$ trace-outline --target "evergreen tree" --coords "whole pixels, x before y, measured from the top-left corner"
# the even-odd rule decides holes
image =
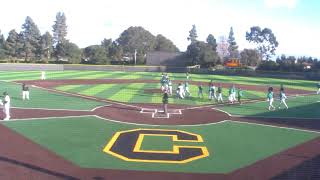
[[[187,39],[191,41],[191,43],[193,43],[197,41],[197,36],[198,38],[197,34],[196,27],[195,25],[192,25],[192,28],[189,32],[189,37]]]
[[[234,36],[233,28],[231,26],[228,38],[228,42],[229,46],[228,47],[229,56],[232,58],[237,58],[239,55],[238,47],[236,42]]]
[[[44,58],[46,62],[47,64],[48,62],[48,61],[51,57],[51,55],[53,51],[53,39],[50,33],[48,32],[45,33],[45,34],[41,36],[41,58]]]
[[[19,35],[14,29],[10,31],[8,36],[5,42],[4,47],[6,51],[7,56],[11,59],[12,58],[17,58],[18,43],[19,39]]]
[[[209,45],[211,45],[213,50],[216,51],[217,49],[217,43],[215,37],[211,34],[209,34],[206,40]]]
[[[56,16],[56,20],[53,26],[53,41],[55,49],[55,53],[54,53],[57,59],[58,60],[63,57],[65,56],[65,50],[64,48],[66,47],[65,44],[67,40],[66,39],[67,32],[66,17],[64,13],[60,12],[58,12]]]
[[[22,25],[24,42],[24,47],[23,47],[25,55],[25,61],[27,61],[30,59],[34,59],[39,58],[40,54],[40,41],[41,37],[40,32],[37,26],[33,21],[31,17],[27,16],[24,24]]]
[[[5,45],[5,41],[4,37],[1,33],[1,29],[0,32],[0,59],[5,59],[6,55]]]

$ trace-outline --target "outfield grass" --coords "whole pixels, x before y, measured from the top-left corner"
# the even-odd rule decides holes
[[[130,84],[113,84],[91,85],[72,85],[60,86],[55,89],[59,90],[64,91],[102,98],[108,99],[121,102],[138,103],[162,103],[162,94],[158,93],[153,93],[153,94],[144,92],[147,89],[160,89],[160,83],[132,83]],[[204,97],[202,98],[197,97],[198,95],[198,87],[194,85],[190,85],[189,88],[192,96],[182,99],[177,98],[175,94],[176,84],[173,84],[173,95],[169,99],[169,104],[182,104],[195,105],[212,104],[217,102],[208,99],[208,88],[206,87],[204,88],[203,93]],[[243,91],[243,100],[254,99],[260,99],[265,97],[265,94],[263,92],[251,91]],[[228,91],[227,89],[224,89],[223,94],[224,100],[227,101]]]
[[[317,82],[313,81],[303,80],[294,80],[270,78],[254,77],[230,76],[214,75],[210,75],[190,74],[191,80],[196,81],[208,82],[213,79],[216,82],[222,82],[238,84],[257,85],[265,85],[280,86],[282,83],[285,87],[305,90],[316,91],[316,86]],[[102,79],[106,78],[129,79],[152,79],[159,80],[161,76],[161,73],[155,72],[125,72],[103,71],[47,71],[46,73],[47,79]],[[18,80],[35,80],[40,79],[41,71],[26,71],[16,72],[0,71],[0,80],[7,80],[11,81]],[[173,80],[186,80],[185,73],[169,73],[170,78]]]
[[[229,113],[233,115],[248,116],[270,117],[274,117],[305,118],[312,118],[319,119],[320,115],[320,111],[318,110],[320,105],[320,95],[312,95],[310,96],[304,96],[292,97],[286,100],[287,105],[289,106],[289,109],[285,109],[284,105],[281,106],[281,109],[277,109],[273,111],[268,111],[269,102],[265,101],[245,104],[239,105],[234,105],[219,107],[217,108]],[[279,107],[280,100],[276,100],[274,103],[274,107]]]
[[[319,136],[317,133],[308,132],[290,129],[270,127],[260,125],[246,124],[230,121],[222,123],[203,126],[158,126],[157,129],[181,130],[201,135],[204,139],[204,143],[187,143],[188,145],[194,145],[207,146],[210,156],[205,158],[196,160],[186,164],[174,164],[131,162],[124,161],[108,154],[104,153],[103,149],[110,140],[115,132],[139,128],[154,128],[149,126],[121,124],[103,120],[92,117],[79,117],[77,118],[70,118],[21,121],[11,121],[3,122],[3,124],[35,142],[82,167],[95,168],[118,169],[152,171],[185,172],[204,173],[227,173],[249,165],[258,161]],[[157,149],[163,142],[162,150],[169,149],[172,144],[166,139],[154,137],[149,137],[142,145],[143,149],[148,150]],[[174,142],[175,145],[186,145],[182,142]]]
[[[88,100],[82,98],[69,96],[51,92],[41,89],[33,87],[30,87],[30,100],[23,101],[21,93],[22,93],[21,89],[21,85],[9,82],[0,82],[0,92],[8,91],[11,101],[11,106],[15,107],[26,108],[34,108],[53,109],[57,109],[80,110],[90,110],[98,106],[101,106],[107,103],[104,103]]]

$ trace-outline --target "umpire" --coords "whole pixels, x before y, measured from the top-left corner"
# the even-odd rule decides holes
[[[163,109],[165,114],[167,114],[167,110],[168,100],[169,97],[167,91],[165,91],[163,95],[162,101],[163,103]]]

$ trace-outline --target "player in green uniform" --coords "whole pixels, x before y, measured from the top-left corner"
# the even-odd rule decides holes
[[[199,98],[203,98],[203,89],[202,84],[199,84],[198,87],[198,96]]]

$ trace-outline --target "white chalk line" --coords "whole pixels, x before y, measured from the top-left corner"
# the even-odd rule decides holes
[[[320,118],[302,118],[286,116],[279,117],[275,116],[267,117],[269,116],[256,116],[252,115],[248,116],[238,115],[232,115],[231,117],[247,118],[256,118],[269,119],[267,118],[272,119],[296,119],[300,120],[298,119],[303,120],[317,120]]]
[[[181,115],[182,113],[181,109],[173,109],[173,111],[179,111],[177,112],[169,112],[165,115],[167,116],[156,116],[158,112],[159,113],[165,113],[163,112],[165,111],[156,109],[150,108],[142,108],[140,112],[141,113],[151,114],[151,117],[154,118],[170,118],[170,114],[176,114]]]
[[[281,126],[270,125],[257,123],[249,122],[239,121],[235,121],[227,120],[235,123],[248,124],[261,126],[270,127],[284,129],[293,130],[305,132],[315,133],[320,134],[320,131],[308,130],[296,128]]]
[[[35,118],[15,119],[10,120],[6,121],[1,121],[1,122],[27,121],[33,120],[50,119],[59,119],[68,118],[87,117],[95,117],[102,120],[116,123],[132,125],[143,126],[147,126],[156,127],[163,126],[172,127],[170,126],[187,127],[206,126],[212,125],[225,123],[227,122],[244,124],[261,126],[268,127],[283,129],[300,131],[304,132],[315,133],[320,134],[320,131],[308,130],[296,128],[282,126],[278,126],[262,124],[256,123],[239,121],[225,120],[217,122],[203,124],[183,125],[157,125],[149,124],[137,123],[127,122],[109,119],[105,118],[95,115],[82,115],[78,116],[74,116],[56,117],[51,117]]]

